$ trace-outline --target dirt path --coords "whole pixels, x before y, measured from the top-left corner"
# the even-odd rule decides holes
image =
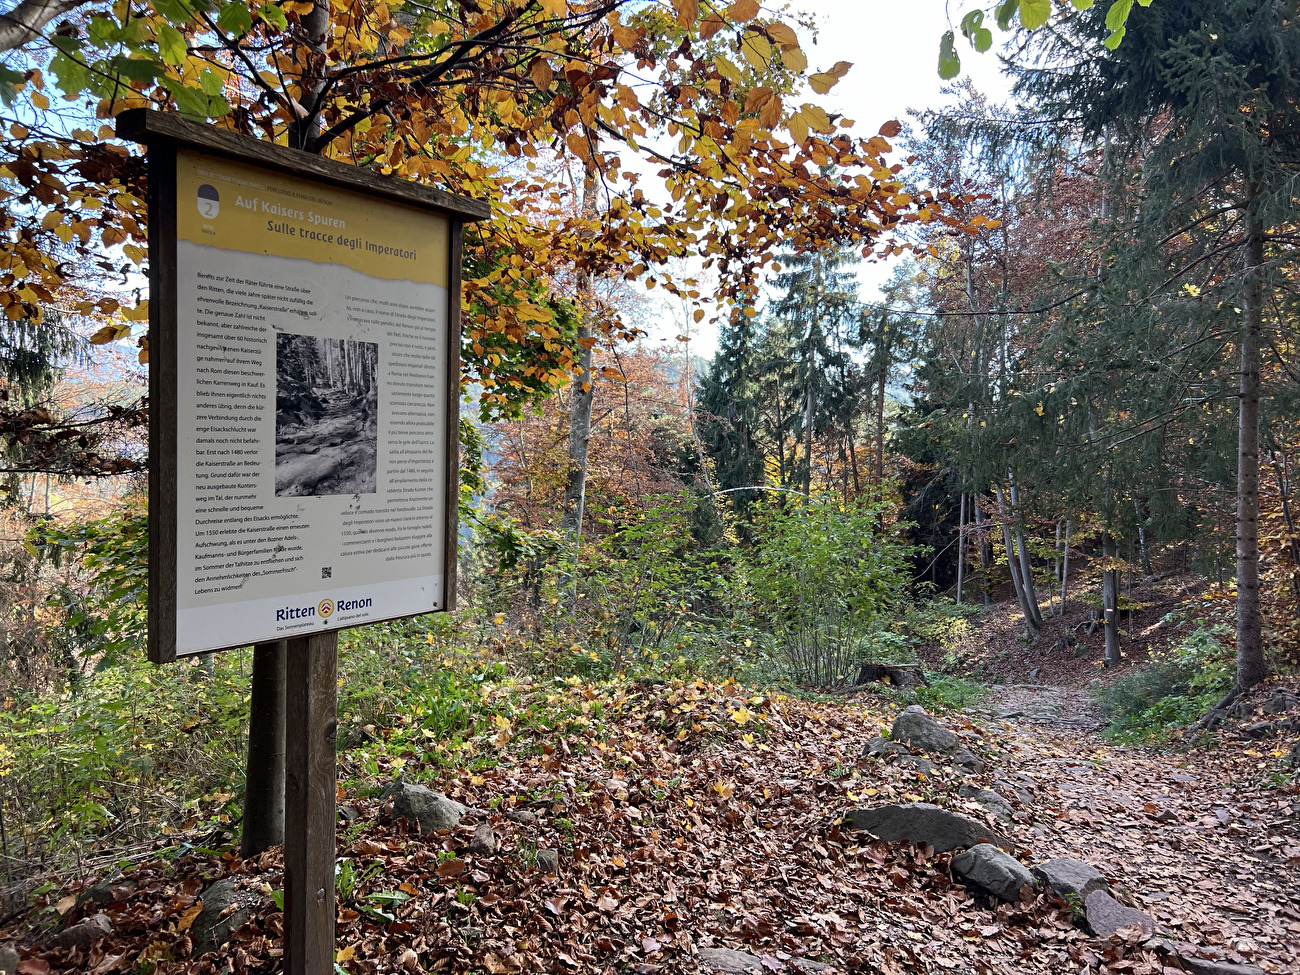
[[[1105,726],[1097,707],[1089,692],[1083,689],[1032,684],[1013,684],[1009,685],[994,685],[985,706],[978,711],[994,720],[1012,721],[1025,724],[1071,727],[1093,732]]]
[[[1221,747],[1208,753],[1164,754],[1152,750],[1111,746],[1098,733],[1104,724],[1087,690],[1039,685],[996,685],[978,713],[1003,733],[1007,768],[1035,780],[1036,797],[1020,840],[1032,846],[1035,857],[1070,856],[1095,864],[1134,904],[1152,915],[1178,941],[1206,946],[1230,961],[1259,963],[1266,971],[1300,972],[1300,800],[1272,787],[1268,771],[1285,751],[1277,747]]]

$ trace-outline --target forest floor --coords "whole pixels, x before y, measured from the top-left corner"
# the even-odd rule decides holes
[[[1045,973],[1300,972],[1300,794],[1287,756],[1300,737],[1300,682],[1273,680],[1250,696],[1245,713],[1193,750],[1156,751],[1108,745],[1085,688],[1094,673],[1062,654],[1061,673],[1077,673],[1073,683],[1038,683],[1017,672],[969,710],[939,716],[989,767],[973,776],[937,757],[929,774],[900,760],[864,758],[867,741],[886,732],[904,701],[886,690],[831,697],[758,694],[732,684],[648,681],[600,686],[571,681],[529,689],[546,720],[501,724],[454,766],[383,760],[346,783],[338,852],[353,883],[339,887],[338,966],[346,973],[658,973],[735,971],[857,973]],[[283,879],[278,849],[253,862],[172,837],[160,842],[157,855],[98,888],[98,901],[84,898],[90,882],[48,890],[0,930],[23,947],[22,975],[77,972],[236,973],[278,971],[282,917],[274,903]],[[851,808],[922,801],[935,803],[1007,833],[1024,864],[1075,856],[1099,868],[1119,900],[1147,912],[1160,927],[1153,940],[1129,928],[1105,939],[1088,933],[1070,905],[1045,892],[1011,905],[989,900],[953,877],[950,853],[877,841],[840,823]],[[469,807],[451,830],[423,834],[378,793],[400,769],[408,783],[420,783]],[[214,919],[203,914],[205,890],[220,877],[240,887],[249,911],[226,947],[201,956],[194,942]],[[996,819],[971,797],[971,787],[997,789],[1013,807],[1010,821]],[[48,939],[96,915],[88,944],[55,947]],[[1004,650],[1042,668],[1045,659],[1011,637]],[[1213,969],[1178,960],[1178,953],[1245,967]],[[1278,731],[1263,741],[1249,730],[1265,713]],[[344,775],[358,764],[343,754]]]
[[[339,391],[330,391],[320,399],[324,406],[324,413],[314,420],[277,429],[275,484],[277,496],[303,496],[372,494],[376,492],[377,435],[372,416],[368,415],[365,397],[351,396]]]

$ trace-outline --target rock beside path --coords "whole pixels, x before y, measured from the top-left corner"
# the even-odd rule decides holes
[[[956,735],[941,724],[918,705],[913,705],[904,710],[895,720],[890,733],[890,739],[895,742],[906,742],[927,752],[942,753],[955,749],[959,746],[959,740]]]
[[[1265,975],[1264,969],[1252,964],[1238,964],[1221,961],[1214,961],[1193,956],[1179,955],[1179,960],[1186,971],[1198,975]]]
[[[98,913],[67,928],[49,939],[46,946],[57,948],[86,948],[95,941],[108,936],[112,933],[113,927],[111,920],[106,914]]]
[[[1088,896],[1095,891],[1108,891],[1109,887],[1103,875],[1089,864],[1070,858],[1055,858],[1030,868],[1033,876],[1064,900],[1069,901],[1076,901],[1081,905],[1085,903]]]
[[[980,843],[953,858],[951,862],[952,870],[969,884],[1008,903],[1013,903],[1019,900],[1022,888],[1027,886],[1032,889],[1035,885],[1034,877],[1026,867],[1013,857],[990,843]]]
[[[411,784],[398,780],[388,787],[382,796],[393,799],[393,818],[404,818],[417,825],[421,833],[450,829],[458,825],[468,810],[464,805],[434,792],[423,786]]]
[[[733,975],[749,975],[753,973],[760,975],[769,975],[773,970],[764,960],[754,955],[734,949],[715,947],[699,948],[697,955],[703,971]],[[774,970],[797,973],[811,973],[824,970],[830,967],[822,963],[799,957],[793,957]]]
[[[987,826],[929,803],[911,803],[854,809],[845,814],[842,824],[847,828],[864,830],[887,842],[910,841],[917,844],[926,843],[937,852],[947,852],[955,849],[973,847],[985,841],[1009,850],[1013,845],[1008,838]]]
[[[218,950],[228,941],[233,933],[250,919],[255,908],[260,904],[262,897],[260,893],[239,887],[233,879],[227,878],[213,883],[199,896],[203,907],[190,928],[194,957]]]
[[[977,803],[996,818],[1009,822],[1013,820],[1014,811],[1007,799],[997,792],[968,785],[961,785],[958,790],[958,795],[972,800]]]
[[[1156,925],[1154,919],[1146,912],[1122,905],[1104,890],[1095,890],[1086,897],[1084,904],[1084,912],[1088,927],[1098,937],[1112,937],[1120,928],[1137,927],[1142,931],[1144,940],[1150,938],[1155,932]]]

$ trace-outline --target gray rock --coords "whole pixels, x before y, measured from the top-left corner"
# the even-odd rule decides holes
[[[539,849],[536,853],[536,857],[535,862],[538,869],[545,873],[552,874],[558,872],[559,860],[559,855],[557,851],[550,849]]]
[[[949,753],[949,757],[953,764],[967,769],[976,774],[982,773],[986,767],[985,762],[969,750],[963,747],[959,747]]]
[[[922,756],[915,756],[908,754],[902,756],[896,760],[895,764],[910,768],[917,772],[928,776],[933,774],[935,767],[933,762]]]
[[[1242,729],[1243,733],[1254,738],[1261,738],[1275,736],[1281,729],[1281,722],[1260,721],[1245,725]]]
[[[481,823],[476,828],[472,839],[465,852],[470,854],[483,855],[489,855],[495,853],[497,848],[497,838],[491,826],[486,823]]]
[[[1141,929],[1144,941],[1154,934],[1156,926],[1154,919],[1144,911],[1122,905],[1104,890],[1095,890],[1086,897],[1084,904],[1084,912],[1088,927],[1098,937],[1111,937],[1121,928],[1136,926]]]
[[[759,958],[751,954],[728,948],[707,947],[698,949],[698,958],[705,970],[720,973],[735,973],[741,975],[748,973],[763,973],[763,968]]]
[[[398,779],[384,791],[383,798],[393,798],[393,817],[406,819],[418,825],[419,830],[424,833],[455,828],[468,810],[464,805],[434,792],[423,786],[410,784]]]
[[[17,950],[15,946],[11,944],[0,945],[0,975],[15,975],[20,958]]]
[[[760,958],[751,954],[733,949],[717,947],[706,947],[698,949],[698,958],[704,971],[732,975],[749,975],[754,972],[769,975]],[[786,964],[784,970],[802,973],[811,973],[828,969],[830,966],[813,960],[794,956]]]
[[[963,785],[958,788],[958,795],[975,801],[996,818],[1009,822],[1014,819],[1014,810],[1008,801],[996,791],[974,787],[969,785]]]
[[[200,896],[202,907],[190,930],[193,941],[193,956],[197,957],[220,949],[237,929],[247,922],[262,899],[262,895],[255,891],[239,887],[234,879],[228,878],[213,883]]]
[[[1268,699],[1261,708],[1262,712],[1266,714],[1279,714],[1300,707],[1300,698],[1286,692],[1277,692]]]
[[[98,939],[108,936],[112,931],[112,922],[106,914],[99,913],[72,925],[50,938],[46,945],[56,948],[86,947]]]
[[[1083,905],[1088,895],[1096,891],[1108,891],[1108,885],[1102,874],[1089,864],[1070,858],[1055,858],[1038,865],[1031,867],[1031,873],[1043,884],[1048,887],[1064,900],[1077,902],[1079,906]]]
[[[995,775],[993,779],[993,788],[1005,796],[1013,793],[1022,806],[1029,807],[1033,806],[1035,801],[1035,794],[1032,785],[1022,777],[1011,778]]]
[[[862,753],[863,757],[882,757],[888,754],[899,753],[907,753],[908,749],[905,745],[883,737],[877,736],[867,742]]]
[[[959,741],[956,735],[941,724],[918,705],[914,705],[904,710],[896,719],[891,729],[890,738],[896,742],[909,742],[912,746],[928,752],[942,753],[957,748]]]
[[[1290,749],[1287,760],[1290,765],[1295,766],[1300,765],[1300,741]]]
[[[997,846],[1009,849],[1012,845],[1009,839],[987,826],[929,803],[892,804],[871,808],[852,809],[844,816],[843,823],[847,828],[864,830],[887,842],[907,841],[930,844],[938,853],[960,848],[969,848],[987,840]]]
[[[981,843],[954,857],[951,862],[953,871],[969,884],[1004,901],[1013,903],[1018,901],[1022,887],[1035,887],[1034,877],[1023,864],[992,844]]]
[[[130,893],[136,890],[136,883],[124,880],[123,875],[119,872],[107,877],[83,891],[79,896],[76,907],[79,908],[88,902],[103,906],[116,902],[119,898],[117,893],[122,892]]]
[[[1186,971],[1199,975],[1264,975],[1263,969],[1252,964],[1238,964],[1222,961],[1217,961],[1186,955],[1179,955],[1179,960]]]

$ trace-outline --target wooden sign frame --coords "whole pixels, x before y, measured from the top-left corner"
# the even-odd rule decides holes
[[[117,136],[148,146],[149,266],[149,446],[149,657],[157,664],[177,659],[178,571],[178,388],[182,375],[178,353],[177,152],[190,151],[300,180],[308,186],[348,191],[444,216],[450,225],[445,401],[446,405],[444,495],[446,501],[443,579],[445,588],[438,605],[419,612],[451,609],[455,606],[458,473],[460,305],[460,257],[463,223],[489,217],[489,205],[401,179],[379,175],[348,165],[147,109],[125,111],[117,120]],[[242,647],[258,641],[285,639],[289,634],[269,632],[234,644]],[[351,623],[358,625],[419,614],[408,612]],[[347,626],[324,621],[312,633]],[[230,647],[214,647],[189,652],[207,652]]]

